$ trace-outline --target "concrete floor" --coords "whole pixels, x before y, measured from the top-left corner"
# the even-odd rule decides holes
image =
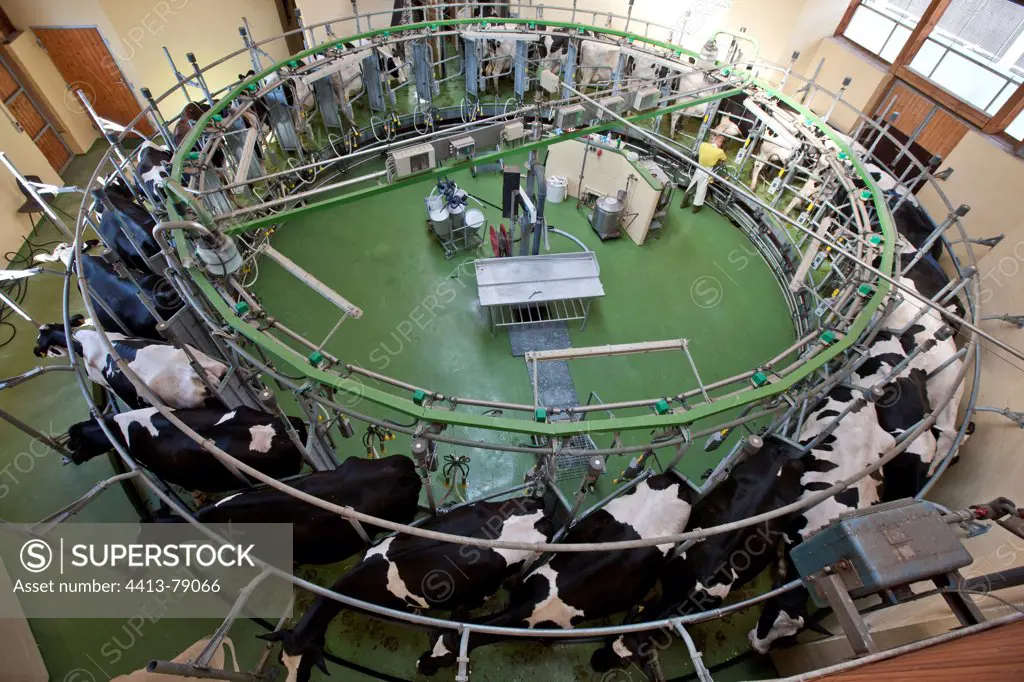
[[[461,254],[447,261],[425,229],[422,199],[430,190],[429,183],[383,194],[355,204],[294,220],[277,231],[273,244],[366,311],[363,319],[347,321],[328,348],[342,358],[448,394],[526,402],[533,400],[524,361],[511,356],[505,332],[492,337],[476,301],[474,282],[458,264],[489,253]],[[777,284],[761,260],[745,258],[751,248],[742,234],[710,210],[695,216],[674,206],[662,236],[639,248],[626,239],[601,244],[571,202],[548,207],[550,224],[574,234],[597,252],[607,296],[594,305],[586,332],[571,326],[574,346],[687,337],[705,382],[755,366],[793,341],[793,331]],[[217,627],[215,621],[173,621],[165,619],[133,631],[125,620],[33,620],[31,624],[53,679],[103,680],[144,666],[151,657],[170,658]],[[11,488],[0,497],[0,518],[33,522],[74,499],[111,471],[101,458],[84,467],[61,466],[58,458],[8,426],[0,423],[0,471]],[[582,400],[593,390],[606,401],[675,393],[696,385],[684,358],[665,355],[574,361],[570,370]],[[425,634],[350,614],[335,620],[327,645],[332,653],[402,679],[413,679],[412,661],[426,646]],[[474,653],[474,680],[595,679],[586,663],[593,646],[497,645]],[[0,395],[0,406],[42,429],[58,434],[87,415],[77,387],[68,375],[52,375]],[[322,338],[336,321],[331,308],[273,264],[264,262],[254,289],[281,320],[313,339]],[[470,495],[521,482],[529,457],[474,450],[471,456]],[[756,612],[733,617],[693,632],[710,666],[746,652],[745,634]],[[455,299],[405,340],[394,331],[454,270]],[[40,322],[59,320],[60,278],[38,278],[31,282],[25,305]],[[35,334],[30,325],[19,322],[16,339],[0,349],[3,376],[15,375],[38,364],[31,352]],[[118,521],[133,515],[121,491],[113,489],[79,515],[78,521]],[[232,633],[244,665],[253,663],[260,648],[254,624],[239,621]],[[749,659],[718,672],[716,679],[747,679],[771,675],[770,662]],[[498,179],[455,175],[460,184],[481,198],[498,203]],[[684,460],[683,471],[696,478],[725,452],[705,453],[698,447]],[[70,183],[84,182],[99,157],[96,150],[74,162],[66,175]],[[709,308],[690,292],[696,281],[718,282],[720,303]],[[663,655],[670,677],[690,672],[677,645]],[[304,576],[328,583],[341,567],[323,570],[300,569]],[[340,442],[341,457],[364,454],[357,439]],[[44,224],[32,239],[37,245],[56,238],[56,230]],[[332,666],[337,680],[374,679]],[[574,251],[572,243],[553,235],[552,250]],[[624,435],[626,442],[648,438],[648,434]],[[627,462],[609,462],[613,475]],[[399,439],[391,451],[402,452],[405,444]],[[459,432],[456,436],[481,437],[481,433]]]

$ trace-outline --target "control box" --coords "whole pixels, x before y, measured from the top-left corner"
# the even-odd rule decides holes
[[[845,514],[791,550],[791,558],[817,604],[824,606],[827,602],[814,586],[812,577],[827,569],[841,576],[850,596],[854,599],[888,589],[946,574],[973,563],[972,558],[960,541],[954,530],[934,507],[925,502],[908,499],[874,506]]]
[[[580,128],[586,123],[586,111],[585,107],[579,104],[562,107],[558,110],[555,121],[556,127],[564,130],[574,128]]]

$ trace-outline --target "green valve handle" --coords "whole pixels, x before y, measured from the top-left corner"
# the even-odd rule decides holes
[[[839,153],[837,158],[842,161],[846,160],[849,158],[847,153],[845,152],[839,152]]]
[[[287,64],[289,67],[293,69],[298,67],[298,62],[295,60],[290,60]]]
[[[223,116],[219,114],[215,114],[211,117],[214,122],[219,122],[223,121]]]
[[[752,375],[751,379],[755,387],[760,387],[765,385],[768,380],[766,375],[764,372],[758,371]]]
[[[187,161],[188,160],[198,160],[200,156],[199,152],[189,152],[186,156]]]
[[[670,406],[666,399],[661,398],[654,405],[655,412],[659,415],[663,415],[667,414],[670,410]]]
[[[246,90],[251,91],[249,92],[254,92],[257,90],[257,86],[254,84],[250,84],[246,86]]]
[[[725,76],[729,76],[731,73],[731,69],[727,67],[722,69],[721,73]]]
[[[861,194],[861,198],[866,201],[871,199],[873,195],[872,195],[872,191],[864,189]]]
[[[319,367],[323,363],[324,359],[323,354],[319,351],[313,351],[308,357],[310,364],[314,367]]]
[[[413,394],[413,402],[418,406],[422,406],[426,399],[426,393],[421,389],[416,389]]]
[[[866,284],[861,284],[858,288],[858,294],[864,297],[867,297],[873,294],[874,289],[871,285],[864,283]]]
[[[534,420],[539,423],[543,423],[547,421],[547,410],[541,407],[537,407],[534,412]]]
[[[828,330],[820,335],[820,339],[824,344],[828,345],[835,342],[837,337],[834,331]]]
[[[880,246],[883,242],[883,237],[880,235],[872,235],[869,239],[869,243],[875,246]]]
[[[250,307],[248,303],[244,301],[239,301],[234,305],[234,309],[237,315],[242,316],[247,315],[250,311]]]

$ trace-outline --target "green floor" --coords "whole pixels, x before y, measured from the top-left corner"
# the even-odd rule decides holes
[[[343,360],[447,394],[531,404],[532,389],[523,359],[512,357],[506,331],[491,335],[486,315],[477,302],[471,260],[491,255],[489,244],[446,261],[439,246],[426,230],[423,199],[431,189],[430,181],[289,222],[274,234],[273,245],[365,311],[361,320],[347,320],[326,348]],[[758,365],[793,342],[793,330],[777,283],[739,230],[709,209],[697,215],[674,206],[662,235],[639,248],[627,238],[601,244],[574,201],[547,206],[549,224],[575,235],[597,253],[606,297],[594,303],[586,330],[569,323],[574,347],[687,337],[703,381],[710,382]],[[680,393],[697,385],[682,353],[572,361],[571,374],[582,402],[594,391],[606,402]],[[410,662],[426,647],[426,635],[351,614],[333,623],[328,650],[401,678],[412,674]],[[484,648],[474,654],[474,680],[595,679],[586,663],[593,646],[505,645]],[[284,270],[264,258],[254,290],[281,321],[318,343],[338,320],[334,308],[303,288]],[[518,483],[533,460],[529,455],[459,450],[472,456],[469,494],[477,495]],[[747,651],[746,633],[757,613],[751,612],[696,630],[709,664],[716,664]],[[486,202],[501,203],[498,176],[472,177],[466,172],[453,175],[458,184]],[[696,481],[727,449],[706,453],[698,446],[684,460],[682,469]],[[664,656],[669,674],[686,674],[685,654],[675,648]],[[441,290],[448,304],[427,313],[424,299]],[[551,235],[552,252],[579,250],[569,239]],[[340,444],[341,456],[361,455],[361,444],[355,439]],[[492,434],[464,430],[451,433],[455,437],[489,438]],[[338,571],[320,571],[309,575],[327,584]],[[356,408],[382,417],[394,417],[363,402]],[[644,442],[650,433],[626,434],[625,443]],[[608,462],[614,476],[627,462],[624,457]],[[488,207],[484,212],[490,222],[500,223],[499,212]],[[611,446],[611,436],[597,438],[598,447]],[[400,437],[392,450],[402,452],[405,443]],[[599,492],[611,489],[606,475]],[[747,676],[758,674],[757,668],[745,668]],[[443,455],[456,449],[441,445]]]
[[[531,403],[530,384],[523,359],[511,357],[505,332],[492,336],[476,300],[471,267],[461,265],[487,253],[466,253],[448,261],[425,230],[422,199],[431,188],[425,183],[290,222],[275,234],[274,245],[366,311],[362,320],[348,320],[327,348],[344,359],[449,394]],[[777,283],[738,230],[709,210],[696,216],[674,207],[661,237],[639,248],[627,239],[600,244],[573,202],[548,206],[549,223],[578,237],[597,253],[607,297],[594,304],[586,331],[571,326],[574,346],[688,337],[703,380],[709,382],[756,366],[790,344],[794,336]],[[152,657],[170,658],[215,628],[216,622],[163,620],[132,630],[127,620],[33,620],[31,624],[53,679],[102,680],[140,668]],[[35,521],[81,495],[111,471],[105,461],[95,460],[85,467],[66,466],[17,431],[0,422],[0,500],[0,519]],[[573,361],[570,371],[582,400],[593,390],[606,402],[677,393],[697,385],[682,355],[663,355]],[[400,678],[413,678],[412,661],[426,645],[425,634],[353,615],[336,620],[327,645],[331,652]],[[474,680],[595,679],[586,663],[593,646],[498,645],[474,653]],[[58,434],[87,415],[77,387],[68,375],[53,375],[0,394],[0,406],[39,428]],[[333,309],[271,263],[262,262],[255,289],[277,317],[317,341],[335,324]],[[458,452],[471,455],[470,495],[520,482],[530,458],[485,451]],[[745,636],[755,612],[723,620],[693,633],[711,666],[747,651]],[[0,350],[1,376],[12,376],[36,365],[31,324],[18,322],[18,336]],[[31,284],[24,306],[40,321],[59,320],[60,278],[36,278]],[[118,521],[133,514],[120,491],[113,490],[79,514],[78,521]],[[259,650],[255,625],[240,621],[232,632],[244,664],[252,665]],[[718,680],[766,676],[772,672],[768,663],[749,659],[715,674]],[[497,177],[454,176],[472,193],[495,203],[499,198]],[[683,462],[683,471],[695,477],[714,464],[726,448],[710,454],[696,446]],[[423,314],[424,299],[442,285],[457,295],[433,316]],[[74,162],[65,177],[83,184],[99,156],[95,150]],[[685,655],[675,646],[664,656],[669,675],[686,675]],[[58,238],[55,229],[43,225],[32,238],[37,245]],[[358,439],[340,442],[340,456],[362,455]],[[566,239],[552,235],[551,250],[570,251],[577,247]],[[372,679],[333,667],[335,680]],[[337,571],[302,571],[307,576],[328,582]],[[407,319],[416,324],[406,340],[398,331]],[[622,435],[626,443],[648,439],[647,433]],[[483,439],[490,434],[462,431],[451,435]],[[627,462],[609,462],[613,475]],[[402,452],[405,444],[399,439],[391,451]],[[489,221],[498,222],[493,210],[486,210]],[[603,437],[597,446],[608,447],[611,438]]]

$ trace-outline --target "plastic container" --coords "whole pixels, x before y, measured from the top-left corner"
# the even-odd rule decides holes
[[[546,184],[547,186],[547,203],[557,204],[564,202],[567,196],[567,187],[568,183],[566,178],[559,176],[552,176],[547,178]]]
[[[442,207],[441,209],[430,212],[430,219],[433,231],[440,237],[445,239],[449,237],[452,225],[450,215],[446,207]]]
[[[486,220],[483,212],[478,209],[470,209],[465,214],[465,224],[468,232],[472,234],[478,234],[485,224]]]

